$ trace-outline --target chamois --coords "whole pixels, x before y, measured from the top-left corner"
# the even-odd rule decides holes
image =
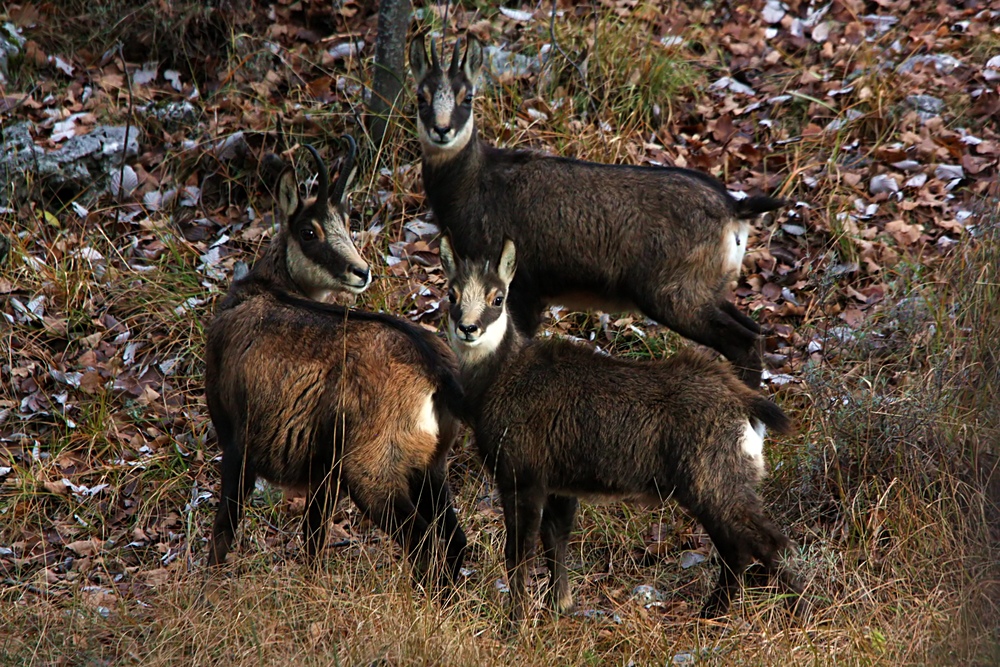
[[[540,530],[548,570],[551,605],[560,613],[573,607],[564,558],[579,498],[637,500],[658,505],[671,496],[692,513],[706,529],[723,561],[718,582],[701,611],[704,618],[724,614],[748,564],[756,557],[783,590],[792,594],[797,613],[807,611],[801,581],[780,562],[792,544],[766,515],[755,487],[764,473],[763,438],[765,426],[781,433],[791,430],[790,422],[778,406],[741,383],[728,364],[688,349],[664,361],[641,362],[600,355],[564,339],[527,339],[508,316],[507,299],[515,271],[515,245],[506,239],[499,262],[458,260],[446,236],[441,243],[441,259],[450,283],[450,337],[457,354],[478,453],[494,478],[502,500],[506,533],[505,557],[515,622],[524,613],[527,564]]]
[[[438,537],[446,542],[447,575],[453,578],[461,568],[467,540],[455,516],[446,476],[446,457],[457,431],[455,416],[463,407],[455,357],[445,342],[429,332],[388,315],[357,311],[313,300],[338,290],[361,292],[370,283],[370,272],[350,237],[344,199],[353,168],[355,143],[348,137],[349,151],[335,186],[330,190],[327,170],[314,148],[308,147],[318,167],[318,193],[314,200],[302,201],[291,168],[280,175],[277,202],[287,221],[249,273],[232,285],[208,330],[206,352],[206,397],[222,450],[221,495],[209,549],[209,565],[223,564],[242,516],[243,503],[259,476],[281,486],[307,492],[304,534],[307,555],[314,560],[324,544],[328,511],[344,490],[362,511],[399,542],[421,575],[434,545],[428,529],[435,523]]]
[[[482,45],[470,34],[463,58],[457,40],[447,73],[441,67],[433,41],[429,64],[423,36],[411,41],[408,60],[416,82],[417,128],[423,151],[422,170],[424,188],[435,217],[454,242],[455,249],[468,259],[496,257],[506,236],[517,242],[521,268],[511,290],[509,309],[520,330],[531,337],[538,328],[544,303],[611,311],[635,309],[688,338],[719,351],[737,367],[742,379],[752,388],[758,388],[762,369],[759,346],[760,326],[730,303],[725,292],[739,275],[753,218],[782,206],[784,201],[760,195],[736,200],[719,181],[701,172],[680,168],[610,165],[493,147],[478,138],[472,105],[483,58]]]

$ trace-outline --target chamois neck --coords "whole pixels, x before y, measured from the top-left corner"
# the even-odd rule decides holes
[[[246,276],[233,283],[227,296],[220,306],[220,310],[232,307],[257,294],[276,290],[299,296],[305,295],[292,277],[288,268],[286,251],[287,239],[283,229],[272,240],[261,255],[254,263]]]
[[[463,348],[456,344],[456,351],[459,359],[462,383],[468,405],[474,413],[482,403],[483,398],[493,384],[503,371],[516,357],[528,341],[516,328],[512,319],[508,317],[505,332],[500,341],[492,351],[480,351],[475,348]]]

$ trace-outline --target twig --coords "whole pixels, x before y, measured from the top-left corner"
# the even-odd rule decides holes
[[[119,183],[118,190],[119,198],[124,188],[124,169],[126,165],[129,137],[132,125],[133,109],[133,93],[131,85],[131,80],[127,69],[127,65],[123,53],[121,41],[116,45],[128,91],[128,115],[126,119],[126,125],[124,143],[119,170]],[[116,229],[119,224],[121,207],[116,205],[115,210],[115,223]]]
[[[550,15],[550,24],[549,26],[550,38],[554,47],[571,66],[576,70],[587,93],[588,104],[592,112],[596,112],[596,105],[594,101],[593,93],[588,83],[586,75],[581,66],[572,59],[562,47],[557,40],[554,29],[554,25],[557,7],[557,0],[552,0],[552,7]]]

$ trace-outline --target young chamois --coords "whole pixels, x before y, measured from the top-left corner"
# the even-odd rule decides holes
[[[467,540],[455,516],[446,479],[446,456],[456,433],[455,415],[462,407],[455,357],[446,344],[431,333],[387,315],[362,312],[312,300],[341,289],[360,293],[370,283],[370,271],[351,239],[344,200],[353,165],[355,144],[348,138],[350,151],[331,191],[327,171],[314,148],[309,147],[318,169],[318,193],[314,200],[302,201],[291,168],[280,175],[277,200],[288,220],[247,275],[233,284],[208,331],[206,355],[206,397],[222,450],[221,493],[207,560],[212,565],[224,563],[242,514],[243,505],[258,476],[278,485],[307,492],[304,534],[307,554],[314,559],[324,544],[328,511],[343,491],[383,530],[396,538],[421,571],[432,552],[431,525],[446,544],[447,576],[454,577],[461,567]]]
[[[553,608],[561,613],[573,607],[564,557],[579,499],[632,499],[659,505],[672,496],[698,519],[710,536],[723,561],[718,581],[701,614],[709,618],[724,614],[747,566],[755,557],[798,606],[803,587],[798,578],[780,564],[791,543],[765,513],[755,487],[764,473],[763,438],[765,426],[784,434],[791,425],[779,407],[741,383],[728,365],[688,349],[665,361],[641,362],[606,357],[567,340],[525,338],[508,316],[507,299],[515,271],[515,245],[506,239],[499,261],[459,261],[446,237],[441,243],[441,258],[450,282],[450,337],[458,355],[469,415],[479,453],[495,480],[502,500],[506,532],[505,555],[514,621],[523,616],[528,560],[540,531],[550,577],[549,588]]]
[[[758,388],[762,369],[758,339],[761,328],[726,298],[729,286],[739,275],[753,218],[782,206],[783,201],[759,195],[736,201],[717,179],[690,169],[609,165],[493,147],[478,139],[472,104],[483,59],[482,44],[469,34],[463,58],[457,41],[448,71],[442,69],[433,42],[429,64],[423,36],[412,40],[408,58],[416,81],[417,128],[423,151],[422,170],[424,187],[433,213],[459,253],[473,260],[496,256],[506,236],[517,242],[520,268],[510,291],[510,315],[528,337],[536,332],[545,303],[609,310],[636,309],[694,341],[714,348],[731,361],[749,387]]]

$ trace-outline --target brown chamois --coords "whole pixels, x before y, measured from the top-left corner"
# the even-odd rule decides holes
[[[450,282],[450,337],[458,355],[468,415],[481,459],[496,481],[503,505],[506,534],[505,556],[514,621],[524,614],[527,563],[540,531],[548,570],[551,605],[560,613],[573,607],[564,558],[579,498],[635,500],[659,505],[672,496],[705,527],[723,561],[718,581],[701,612],[705,618],[724,614],[748,564],[756,557],[784,591],[790,593],[797,611],[806,612],[802,582],[780,562],[792,544],[766,514],[755,488],[764,473],[763,442],[764,426],[784,434],[791,424],[779,407],[741,383],[728,364],[688,349],[666,360],[645,362],[608,357],[564,339],[526,339],[507,315],[506,299],[515,271],[515,243],[506,239],[499,261],[458,261],[446,237],[441,242],[441,258]]]
[[[728,300],[727,291],[740,272],[752,219],[783,205],[783,201],[760,195],[736,200],[719,181],[701,172],[680,168],[610,165],[493,147],[478,138],[472,104],[483,59],[482,45],[469,34],[463,58],[457,41],[448,71],[443,70],[432,42],[430,64],[422,36],[411,41],[408,60],[416,81],[417,128],[423,151],[422,170],[424,188],[435,217],[460,254],[469,259],[495,258],[506,236],[517,242],[520,269],[511,290],[509,310],[520,330],[530,337],[537,331],[545,303],[614,311],[634,309],[696,342],[714,348],[732,362],[748,386],[758,388],[762,369],[759,346],[760,326]]]
[[[258,476],[278,485],[307,492],[304,534],[307,554],[314,559],[324,544],[328,512],[344,491],[363,512],[398,541],[422,571],[435,545],[429,530],[433,524],[446,546],[447,577],[454,578],[461,567],[467,540],[456,518],[446,477],[446,457],[456,433],[455,414],[463,408],[455,356],[442,339],[407,322],[382,314],[363,312],[312,300],[335,290],[363,291],[371,275],[349,235],[344,200],[353,164],[355,145],[349,138],[350,149],[335,187],[330,192],[326,167],[310,146],[319,173],[317,198],[302,202],[292,169],[281,173],[277,204],[288,220],[246,277],[234,282],[208,330],[206,352],[206,397],[222,451],[221,495],[208,554],[209,565],[223,564],[242,516],[243,505]]]

